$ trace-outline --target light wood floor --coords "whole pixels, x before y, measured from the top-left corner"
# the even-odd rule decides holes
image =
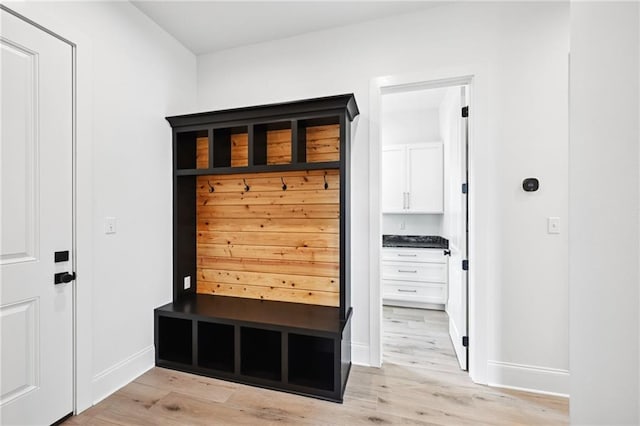
[[[136,425],[287,424],[350,425],[354,424],[509,425],[552,425],[568,423],[568,403],[566,399],[498,389],[474,384],[458,367],[447,333],[447,320],[445,312],[384,307],[384,364],[381,369],[353,366],[346,392],[344,405],[202,377],[159,368],[154,368],[94,407],[67,421],[64,425]]]

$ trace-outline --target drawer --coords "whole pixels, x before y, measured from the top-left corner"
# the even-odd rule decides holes
[[[382,248],[382,261],[395,261],[418,262],[443,263],[447,262],[443,249],[416,249],[394,248]]]
[[[443,263],[420,263],[398,262],[382,262],[382,279],[388,279],[414,281],[428,282],[447,283],[447,265]]]
[[[383,299],[394,300],[410,301],[427,303],[446,304],[446,284],[435,284],[415,283],[413,284],[409,282],[405,283],[394,281],[384,281],[383,282]]]

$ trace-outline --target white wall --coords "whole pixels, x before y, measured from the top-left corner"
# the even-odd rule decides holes
[[[368,239],[369,84],[372,77],[473,65],[486,71],[486,97],[477,100],[477,146],[474,150],[483,160],[473,165],[475,174],[488,178],[471,187],[476,200],[477,259],[485,259],[472,265],[477,280],[472,283],[489,304],[478,308],[491,312],[489,323],[478,325],[490,331],[483,341],[472,341],[473,350],[486,351],[490,365],[473,366],[474,380],[567,393],[568,346],[567,233],[546,235],[546,216],[559,216],[566,225],[568,188],[567,163],[567,97],[569,4],[545,3],[448,4],[427,11],[199,56],[198,61],[198,103],[201,110],[235,107],[353,92],[362,113],[354,127],[352,174],[352,251],[367,252],[370,244],[380,244]],[[354,361],[369,363],[369,267],[366,257],[352,265]],[[541,190],[535,194],[523,193],[520,186],[523,178],[534,175],[541,179]]]
[[[196,58],[191,53],[128,2],[55,3],[8,3],[10,7],[78,44],[78,225],[79,252],[78,274],[79,342],[81,349],[79,363],[79,409],[83,409],[131,380],[154,363],[153,334],[153,308],[171,300],[171,263],[171,132],[164,116],[192,111],[196,100]],[[117,235],[103,234],[103,221],[106,216],[117,216]]]
[[[405,144],[438,141],[440,140],[439,115],[439,108],[418,108],[403,110],[395,110],[386,106],[385,99],[390,96],[397,96],[398,94],[384,95],[382,102],[382,117],[381,137],[383,145],[388,145]]]
[[[383,234],[407,235],[431,235],[442,236],[442,229],[443,215],[431,214],[382,214],[382,230]]]
[[[575,424],[636,424],[640,423],[639,404],[639,246],[639,148],[640,8],[637,3],[595,3],[571,2],[570,142],[569,175],[570,189],[569,210],[570,216],[569,265],[571,298],[570,309],[571,421]]]

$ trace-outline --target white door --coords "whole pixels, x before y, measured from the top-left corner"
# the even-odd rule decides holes
[[[398,146],[385,146],[382,150],[382,168],[381,172],[382,184],[382,188],[381,205],[383,213],[403,212],[405,205],[406,168],[405,150],[404,145]]]
[[[71,260],[72,239],[72,49],[70,45],[5,11],[0,9],[1,84],[0,205],[1,219],[0,242],[0,425],[32,424],[45,425],[56,421],[73,411],[72,390],[73,371],[72,326],[72,283],[54,284],[54,274],[72,270],[72,261],[54,262],[54,252],[68,251]]]
[[[463,337],[467,335],[467,272],[462,270],[462,263],[467,257],[467,195],[462,193],[462,184],[467,182],[467,119],[461,117],[461,107],[465,104],[464,87],[462,88],[453,88],[452,90],[460,91],[447,114],[450,116],[449,125],[450,142],[448,146],[449,152],[449,184],[447,206],[448,214],[451,219],[449,241],[449,245],[451,254],[449,264],[449,286],[447,308],[447,312],[449,316],[449,332],[460,367],[464,370],[468,370],[468,347],[463,346]]]
[[[408,184],[407,188],[408,194],[407,207],[410,212],[434,213],[442,213],[444,205],[443,170],[443,144],[439,142],[407,145],[408,177]]]

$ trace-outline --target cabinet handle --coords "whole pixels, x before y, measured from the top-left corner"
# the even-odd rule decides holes
[[[405,193],[407,194],[407,204],[406,202],[407,206],[406,209],[409,210],[410,210],[410,192]]]
[[[406,194],[408,193],[404,192],[403,193],[403,209],[406,209],[407,203],[407,199]]]
[[[400,257],[417,257],[417,254],[396,254]]]
[[[403,273],[417,273],[417,270],[403,270],[399,269],[398,272]]]
[[[398,292],[412,293],[416,293],[418,291],[414,289],[414,290],[398,289],[397,288]]]

